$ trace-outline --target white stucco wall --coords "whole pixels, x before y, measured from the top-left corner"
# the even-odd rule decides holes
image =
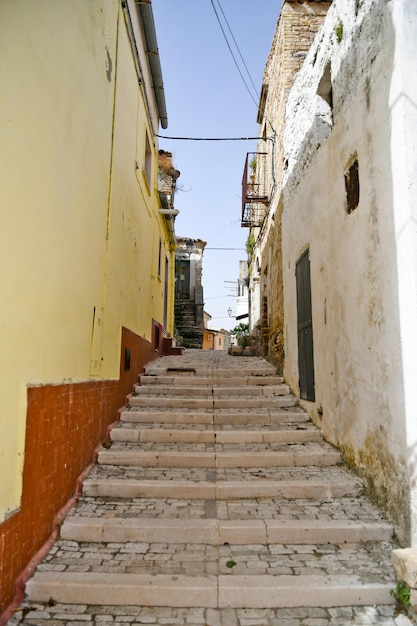
[[[259,267],[260,267],[261,258],[258,250],[256,250],[251,266],[249,293],[249,327],[250,331],[254,330],[256,326],[260,324],[261,320],[261,302],[260,279]]]
[[[237,288],[238,294],[236,300],[236,319],[240,316],[249,314],[249,304],[248,297],[249,299],[248,288],[248,264],[247,260],[240,260],[239,263],[239,277],[237,283]],[[248,318],[243,319],[243,323],[248,323]]]
[[[416,9],[406,8],[403,0],[363,0],[360,4],[350,0],[335,0],[288,98],[284,146],[287,168],[284,174],[284,206],[282,224],[285,325],[285,376],[294,389],[298,389],[298,366],[295,264],[306,248],[310,248],[312,293],[316,403],[306,403],[312,417],[321,425],[327,438],[345,451],[346,458],[360,470],[376,498],[394,518],[403,540],[407,543],[410,531],[409,506],[409,460],[415,446],[415,434],[410,423],[416,412],[416,402],[409,391],[417,373],[415,349],[416,289],[416,230],[412,210],[415,193],[412,186],[416,173],[415,152],[416,104],[406,85],[416,85],[411,77],[416,71],[406,59],[416,59]],[[359,162],[360,199],[358,208],[347,215],[344,175],[353,158]],[[333,90],[333,111],[317,94],[318,84],[329,61]]]
[[[417,376],[417,233],[417,99],[416,91],[417,71],[417,4],[397,0],[393,5],[393,25],[394,29],[396,70],[392,77],[390,93],[391,127],[392,178],[396,181],[394,197],[394,224],[397,247],[397,273],[404,393],[407,455],[410,477],[411,505],[411,543],[414,548],[417,544],[417,432],[415,383]]]

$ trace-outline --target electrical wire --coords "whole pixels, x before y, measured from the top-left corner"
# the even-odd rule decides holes
[[[221,5],[220,0],[216,0],[232,38],[252,85],[255,92],[258,98],[258,103],[256,103],[251,93],[249,92],[253,101],[258,107],[259,99],[259,95],[250,73],[247,67],[238,45],[232,31]],[[275,188],[276,183],[275,178],[274,157],[276,132],[270,120],[266,118],[273,132],[273,137],[264,137],[258,136],[256,140],[271,140],[273,144],[272,155],[272,165],[273,187]],[[234,61],[237,67],[236,60],[232,52],[223,28],[221,24],[216,10],[213,3],[213,0],[210,0],[214,10],[221,29],[226,40],[226,42],[231,53]],[[243,82],[248,90],[249,91],[246,81],[242,78]],[[239,74],[242,75],[238,67]]]
[[[258,107],[258,103],[251,92],[247,83],[238,64],[234,54],[230,45],[226,34],[215,6],[213,0],[210,0],[211,4],[216,16],[219,25],[222,32],[228,48],[231,55],[241,78],[248,92],[250,97],[254,103],[256,107]]]
[[[161,139],[173,140],[190,141],[250,141],[257,140],[261,139],[257,136],[247,137],[178,137],[168,136],[156,134],[155,136]],[[269,137],[265,137],[265,139],[273,139]]]
[[[259,94],[251,75],[240,50],[237,42],[234,36],[225,14],[219,0],[217,0],[217,3],[223,16],[225,22],[227,26],[236,48],[244,67],[252,85],[255,94],[259,102]]]

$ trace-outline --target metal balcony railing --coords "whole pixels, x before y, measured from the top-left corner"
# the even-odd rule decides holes
[[[267,153],[261,152],[252,152],[247,153],[242,181],[242,212],[241,227],[257,227],[261,226],[267,213],[269,201],[266,178],[266,165]]]

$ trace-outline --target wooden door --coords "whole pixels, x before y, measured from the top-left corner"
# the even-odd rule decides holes
[[[310,255],[308,250],[298,260],[296,266],[297,311],[298,347],[299,378],[300,396],[304,400],[315,401],[314,359],[311,290]]]
[[[176,293],[176,299],[182,299],[182,300],[190,298],[190,261],[181,259],[176,261],[176,283],[175,287]]]

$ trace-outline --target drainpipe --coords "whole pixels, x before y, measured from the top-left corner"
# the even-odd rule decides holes
[[[173,208],[174,204],[174,198],[175,196],[177,179],[180,177],[180,171],[174,169],[171,173],[172,182],[171,185],[171,205]]]
[[[174,225],[174,220],[176,215],[180,212],[176,210],[164,209],[159,209],[160,214],[164,215],[166,219],[165,220],[169,235],[170,236],[171,246],[176,246],[176,239]]]
[[[156,36],[151,0],[144,0],[136,5],[138,11],[141,17],[144,29],[146,53],[148,57],[150,66],[154,91],[158,109],[159,116],[162,128],[165,129],[168,127],[168,121],[165,97],[160,60]]]
[[[163,215],[175,217],[179,214],[179,210],[169,208],[167,209],[162,208],[158,210],[161,215]]]

